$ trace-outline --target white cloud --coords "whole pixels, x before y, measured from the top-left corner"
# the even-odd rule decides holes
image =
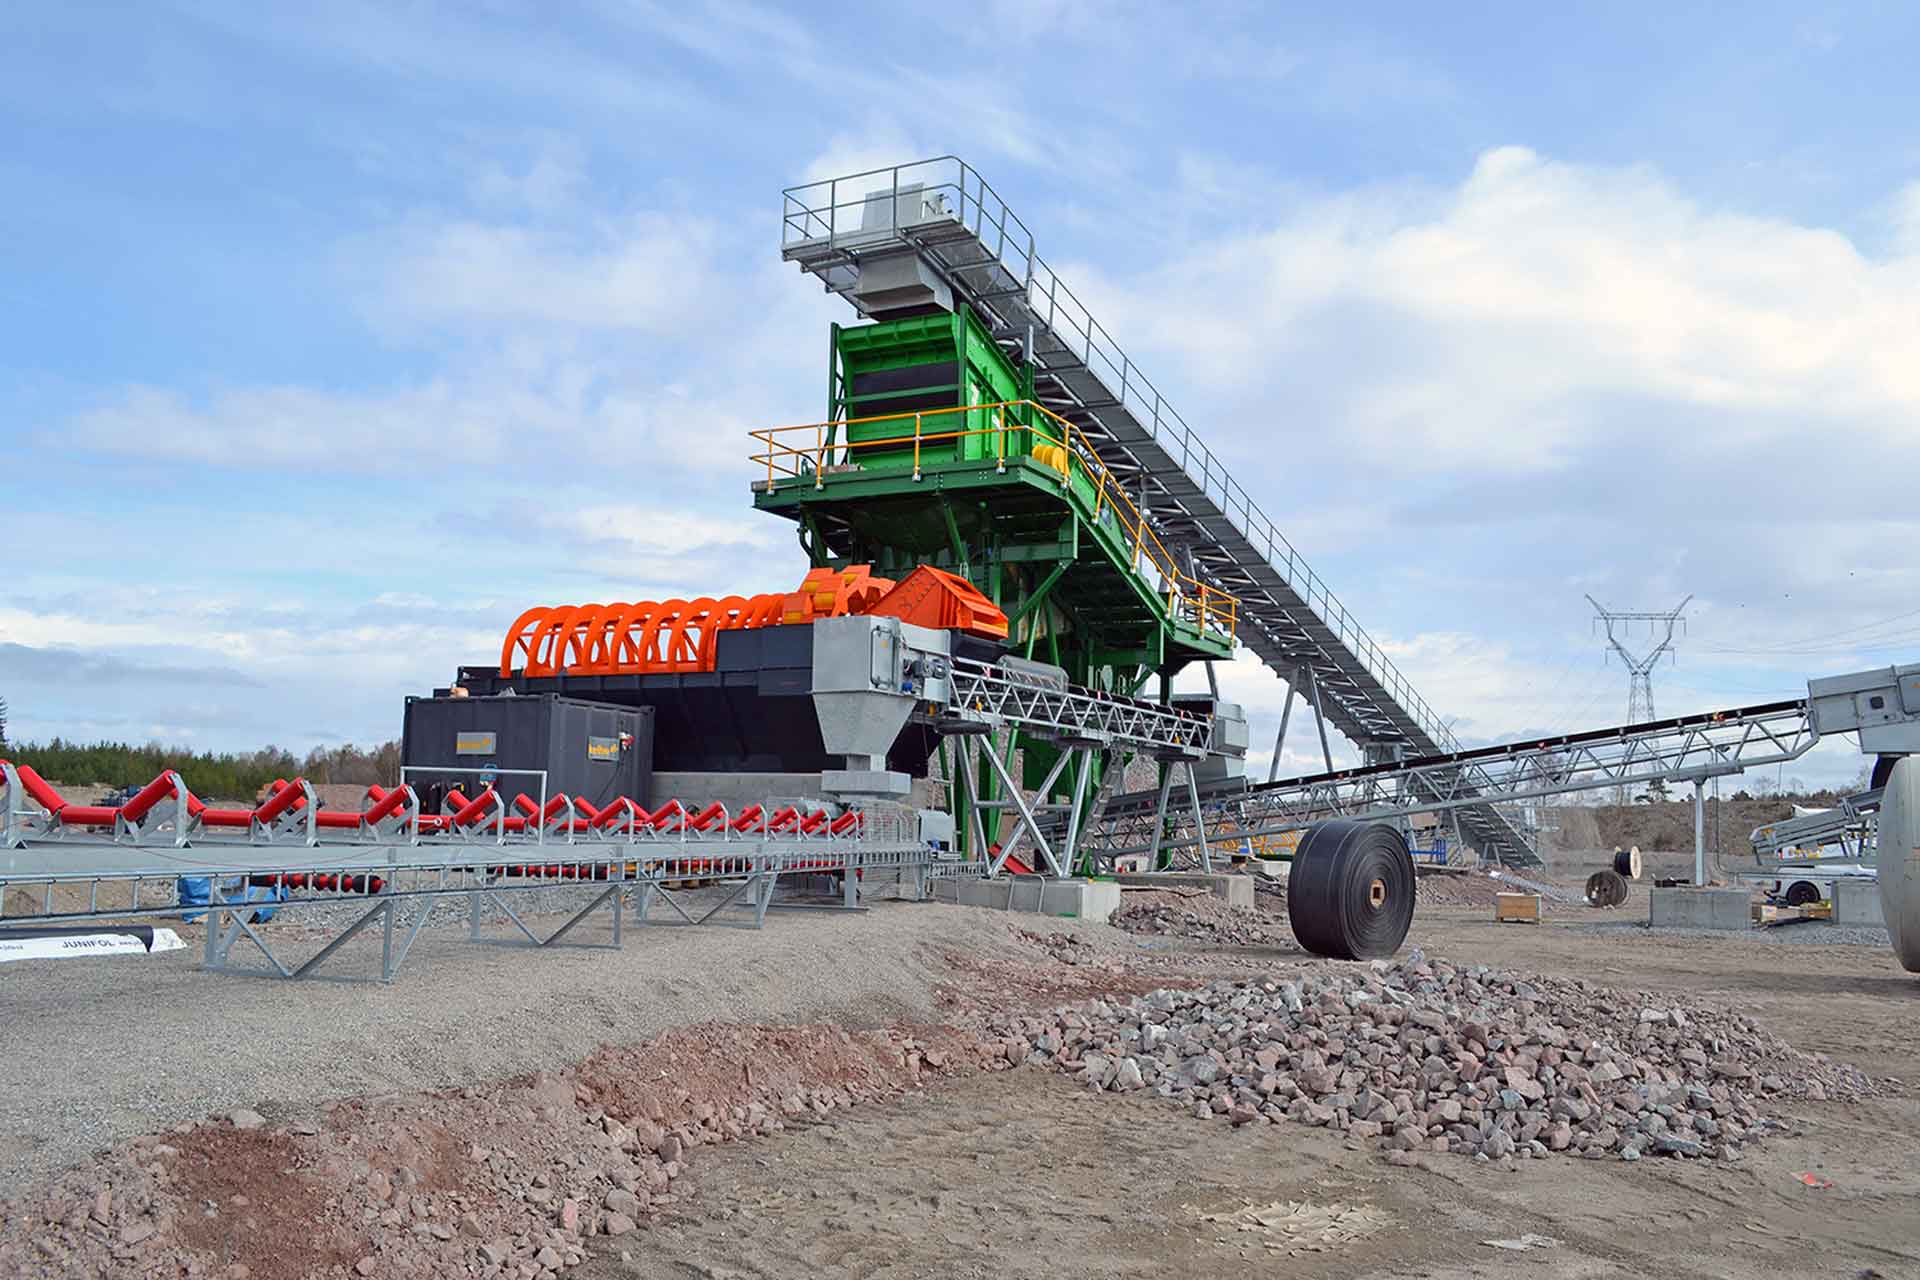
[[[381,322],[410,324],[563,325],[570,329],[680,333],[723,309],[725,299],[714,296],[715,274],[708,261],[714,238],[711,226],[701,218],[644,212],[575,230],[561,231],[464,219],[442,221],[385,235],[370,252],[378,259],[382,285],[374,314]]]
[[[1345,195],[1306,202],[1270,228],[1206,243],[1179,259],[1127,281],[1065,273],[1111,329],[1172,356],[1215,394],[1247,396],[1272,387],[1275,372],[1335,341],[1340,344],[1343,430],[1360,447],[1391,446],[1384,464],[1493,466],[1523,473],[1562,464],[1571,446],[1592,440],[1598,397],[1629,396],[1742,416],[1722,434],[1744,443],[1803,430],[1807,415],[1846,414],[1882,441],[1911,438],[1920,391],[1920,252],[1871,260],[1837,231],[1700,206],[1653,172],[1553,163],[1522,147],[1487,151],[1457,190],[1416,200],[1403,192]],[[1628,440],[1647,428],[1625,419],[1606,429]]]

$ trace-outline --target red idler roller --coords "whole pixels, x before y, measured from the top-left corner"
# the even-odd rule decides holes
[[[862,821],[862,815],[856,811],[849,811],[842,814],[831,822],[829,829],[832,835],[843,835],[859,826]]]
[[[288,784],[277,778],[270,788],[269,798],[253,811],[252,818],[264,825],[270,824],[289,811],[299,802],[304,800],[303,789],[297,785]]]
[[[247,883],[257,887],[299,889],[310,888],[318,892],[335,892],[361,894],[380,894],[386,882],[379,876],[320,873],[256,873],[247,876]]]
[[[185,789],[177,774],[171,771],[164,771],[120,807],[120,813],[129,823],[137,823],[144,819],[149,811],[162,800],[173,797],[177,788]]]
[[[593,829],[597,824],[597,820],[604,811],[597,808],[588,801],[576,798],[573,802],[575,817],[572,824],[572,831],[583,832]]]
[[[616,799],[590,819],[592,827],[605,831],[610,831],[620,827],[624,819],[624,830],[631,832],[637,825],[649,823],[652,816],[629,798],[623,796]]]
[[[764,829],[765,823],[765,811],[763,805],[753,804],[746,807],[729,825],[729,829],[736,833],[749,833]]]
[[[474,799],[461,805],[451,816],[451,824],[456,827],[466,827],[481,819],[498,801],[497,793],[490,785]],[[451,802],[458,793],[449,792],[448,797]]]
[[[719,802],[713,802],[685,822],[686,829],[699,832],[705,832],[712,829],[718,824],[725,824],[727,817],[725,806]]]
[[[649,824],[656,833],[671,833],[681,830],[685,825],[688,815],[684,807],[678,799],[673,799],[654,812]]]
[[[57,815],[61,823],[76,826],[114,826],[119,812],[117,808],[101,806],[83,806],[67,804],[63,806]]]
[[[222,809],[209,807],[202,810],[197,816],[204,826],[220,828],[249,828],[255,813],[251,810]]]
[[[407,805],[409,794],[407,788],[403,786],[382,794],[374,794],[382,790],[376,786],[369,789],[369,798],[375,802],[361,817],[363,821],[370,826],[396,814]]]
[[[799,824],[799,831],[803,834],[811,835],[818,833],[820,829],[828,824],[830,820],[828,813],[824,809],[814,811]]]
[[[16,765],[16,772],[27,795],[36,803],[56,817],[68,802],[29,765]]]

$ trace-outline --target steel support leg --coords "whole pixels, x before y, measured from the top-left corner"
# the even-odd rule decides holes
[[[1695,855],[1694,882],[1696,886],[1703,887],[1707,884],[1707,866],[1704,821],[1704,779],[1695,779],[1693,783],[1694,797],[1694,835]]]
[[[1210,873],[1212,869],[1211,864],[1210,845],[1205,828],[1193,765],[1189,763],[1185,766],[1188,796],[1195,828],[1196,838],[1199,844],[1201,871]]]
[[[427,921],[434,903],[432,899],[425,899],[418,903],[418,913],[411,927],[402,942],[397,952],[383,968],[383,982],[390,984],[410,952],[412,946]],[[391,924],[394,907],[391,901],[388,906],[388,917]]]
[[[1053,851],[1040,831],[1037,822],[1020,789],[1014,783],[1007,767],[1000,762],[996,753],[989,750],[984,755],[1006,789],[1009,799],[1014,805],[1024,825],[1032,832],[1036,846],[1044,859],[1057,877],[1066,875]],[[1013,845],[1013,837],[1010,837],[1001,854],[990,869],[990,875],[998,873]],[[1016,826],[1015,837],[1019,830]]]
[[[616,900],[619,892],[619,885],[609,887],[571,917],[539,945],[548,946],[560,941],[578,925],[610,900]]]
[[[1159,870],[1165,837],[1165,822],[1173,778],[1173,767],[1169,764],[1163,764],[1152,834],[1153,844],[1149,870]]]
[[[1295,700],[1295,691],[1294,684],[1298,677],[1297,671],[1293,680],[1288,681],[1281,720],[1277,733],[1267,781],[1271,783],[1277,780],[1283,747],[1288,729],[1292,706]]]
[[[1309,666],[1307,670],[1308,684],[1317,725],[1326,771],[1331,773],[1333,769],[1326,723],[1318,681]]]
[[[282,970],[283,976],[291,978],[301,978],[314,971],[377,916],[389,918],[392,904],[390,899],[372,906],[359,918],[296,970],[289,972]],[[281,967],[274,961],[276,968]]]
[[[1090,748],[1079,748],[1080,766],[1076,771],[1076,779],[1062,854],[1062,860],[1071,875],[1076,864],[1077,843],[1080,832],[1081,811],[1090,774],[1093,770],[1093,754]]]

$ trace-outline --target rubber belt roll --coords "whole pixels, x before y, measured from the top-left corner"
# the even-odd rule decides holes
[[[1288,914],[1293,933],[1302,946],[1316,954],[1337,959],[1370,959],[1392,955],[1405,939],[1415,908],[1415,873],[1406,841],[1397,829],[1385,823],[1335,819],[1311,826],[1296,848],[1288,880]]]

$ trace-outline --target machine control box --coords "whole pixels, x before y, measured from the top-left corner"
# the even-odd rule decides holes
[[[602,807],[622,795],[644,805],[652,772],[654,709],[602,703],[550,694],[412,697],[406,702],[401,761],[408,769],[406,777],[432,811],[431,798],[455,786],[471,799],[490,784],[509,802],[521,792],[538,802],[542,779],[537,771],[544,771],[546,796],[564,793]]]

